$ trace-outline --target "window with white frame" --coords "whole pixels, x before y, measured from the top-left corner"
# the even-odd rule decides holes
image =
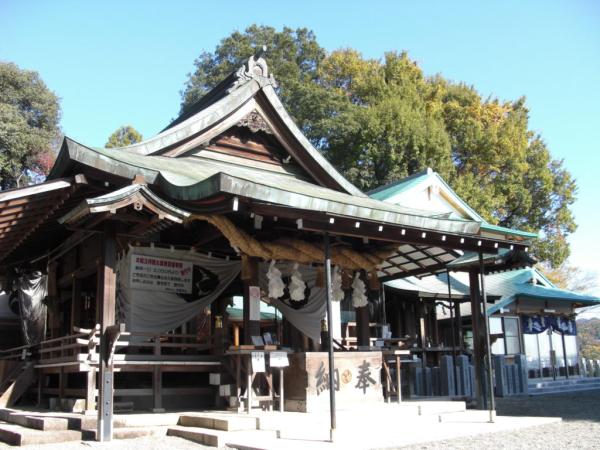
[[[503,354],[508,355],[521,353],[521,343],[519,333],[519,321],[518,317],[496,316],[494,317],[490,317],[490,333],[493,342],[491,348],[493,354]]]

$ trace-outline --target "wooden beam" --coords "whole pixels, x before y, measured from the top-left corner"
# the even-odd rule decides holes
[[[455,233],[435,231],[388,223],[384,223],[332,215],[313,211],[308,211],[268,204],[253,202],[248,205],[248,211],[268,217],[276,216],[293,220],[302,218],[302,230],[321,232],[329,232],[330,234],[372,239],[387,242],[395,242],[421,246],[426,245],[451,250],[465,250],[497,254],[499,248],[508,248],[512,245],[516,248],[524,248],[528,245],[518,241],[495,240],[476,235],[463,235]],[[330,223],[330,219],[334,219],[334,224]],[[425,231],[425,239],[421,236]],[[357,221],[361,224],[356,228]]]
[[[4,259],[7,257],[22,243],[42,224],[51,217],[54,212],[59,209],[62,205],[73,193],[77,187],[75,186],[70,189],[63,190],[60,198],[53,203],[52,207],[47,210],[46,214],[40,215],[39,219],[35,220],[28,229],[19,234],[18,238],[11,241],[11,245],[3,253],[0,259]]]

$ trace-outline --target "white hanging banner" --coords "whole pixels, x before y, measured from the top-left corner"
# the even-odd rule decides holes
[[[135,247],[117,264],[117,316],[120,323],[125,323],[128,331],[163,333],[174,329],[195,317],[221,295],[224,290],[239,274],[241,267],[241,261],[231,261],[187,251],[154,247]]]

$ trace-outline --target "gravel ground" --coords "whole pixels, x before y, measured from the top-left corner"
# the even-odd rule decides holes
[[[553,424],[519,430],[508,433],[497,433],[409,446],[399,448],[405,450],[464,449],[542,449],[546,450],[557,449],[563,450],[570,449],[600,449],[600,390],[529,397],[497,399],[497,415],[516,416],[532,416],[563,417],[563,423]]]

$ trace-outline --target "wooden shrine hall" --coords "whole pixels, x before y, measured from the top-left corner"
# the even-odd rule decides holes
[[[91,148],[66,137],[46,183],[0,192],[0,265],[3,290],[20,300],[23,345],[2,351],[3,374],[15,387],[3,405],[28,397],[45,407],[78,407],[84,411],[106,412],[125,405],[137,409],[278,407],[296,411],[327,407],[334,383],[338,404],[381,400],[394,389],[381,383],[391,377],[383,349],[370,347],[368,307],[381,301],[381,280],[442,273],[448,264],[468,254],[492,256],[504,251],[503,268],[521,264],[531,238],[509,228],[483,229],[479,221],[461,219],[373,199],[354,187],[314,148],[287,113],[277,95],[277,84],[262,57],[253,56],[155,137],[127,147],[110,149]],[[349,301],[356,314],[356,347],[352,352],[341,340],[340,305]],[[281,313],[283,323],[272,334],[261,329],[260,302],[267,302]],[[226,312],[234,296],[243,296],[243,322],[233,333]],[[479,291],[480,264],[468,266],[473,291]],[[475,356],[483,362],[485,322],[481,322]]]

